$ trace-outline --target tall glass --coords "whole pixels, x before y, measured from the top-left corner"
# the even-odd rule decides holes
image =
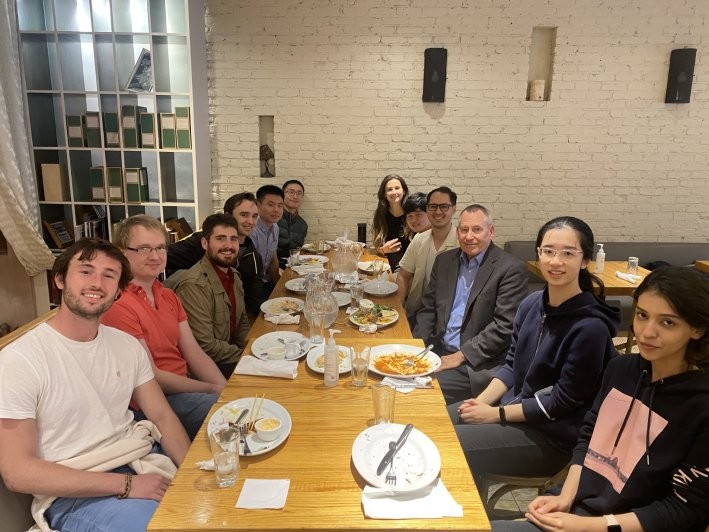
[[[225,425],[221,425],[214,430],[209,436],[210,444],[215,467],[215,474],[217,483],[220,488],[234,486],[238,478],[239,466],[239,429]]]

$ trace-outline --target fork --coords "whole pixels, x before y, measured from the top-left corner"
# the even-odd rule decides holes
[[[392,459],[389,466],[389,470],[385,478],[385,482],[389,485],[394,486],[396,485],[396,476],[393,470],[395,456],[392,456]]]
[[[245,456],[252,453],[248,445],[246,438],[248,434],[248,423],[241,423],[238,427],[240,432],[241,438],[242,443],[243,441],[243,453]]]

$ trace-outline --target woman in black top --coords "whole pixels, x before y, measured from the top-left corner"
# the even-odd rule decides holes
[[[404,238],[405,220],[405,215],[402,204],[408,195],[408,188],[403,178],[395,174],[390,174],[383,179],[378,190],[378,204],[374,214],[372,229],[373,233],[373,243],[378,253],[386,255],[392,270],[395,271],[402,256],[408,244],[408,239]]]

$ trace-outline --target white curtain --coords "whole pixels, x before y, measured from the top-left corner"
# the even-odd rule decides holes
[[[0,51],[0,103],[0,228],[29,276],[37,275],[52,267],[54,258],[38,230],[40,226],[37,188],[33,172],[24,110],[14,0],[0,0]]]

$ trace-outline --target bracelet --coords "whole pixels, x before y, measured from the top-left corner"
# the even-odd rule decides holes
[[[123,499],[127,498],[131,490],[132,480],[132,475],[126,472],[125,477],[125,485],[123,493],[122,493],[116,497],[119,499]]]
[[[504,407],[503,405],[500,405],[498,409],[499,413],[500,423],[501,426],[506,426],[507,422]]]

